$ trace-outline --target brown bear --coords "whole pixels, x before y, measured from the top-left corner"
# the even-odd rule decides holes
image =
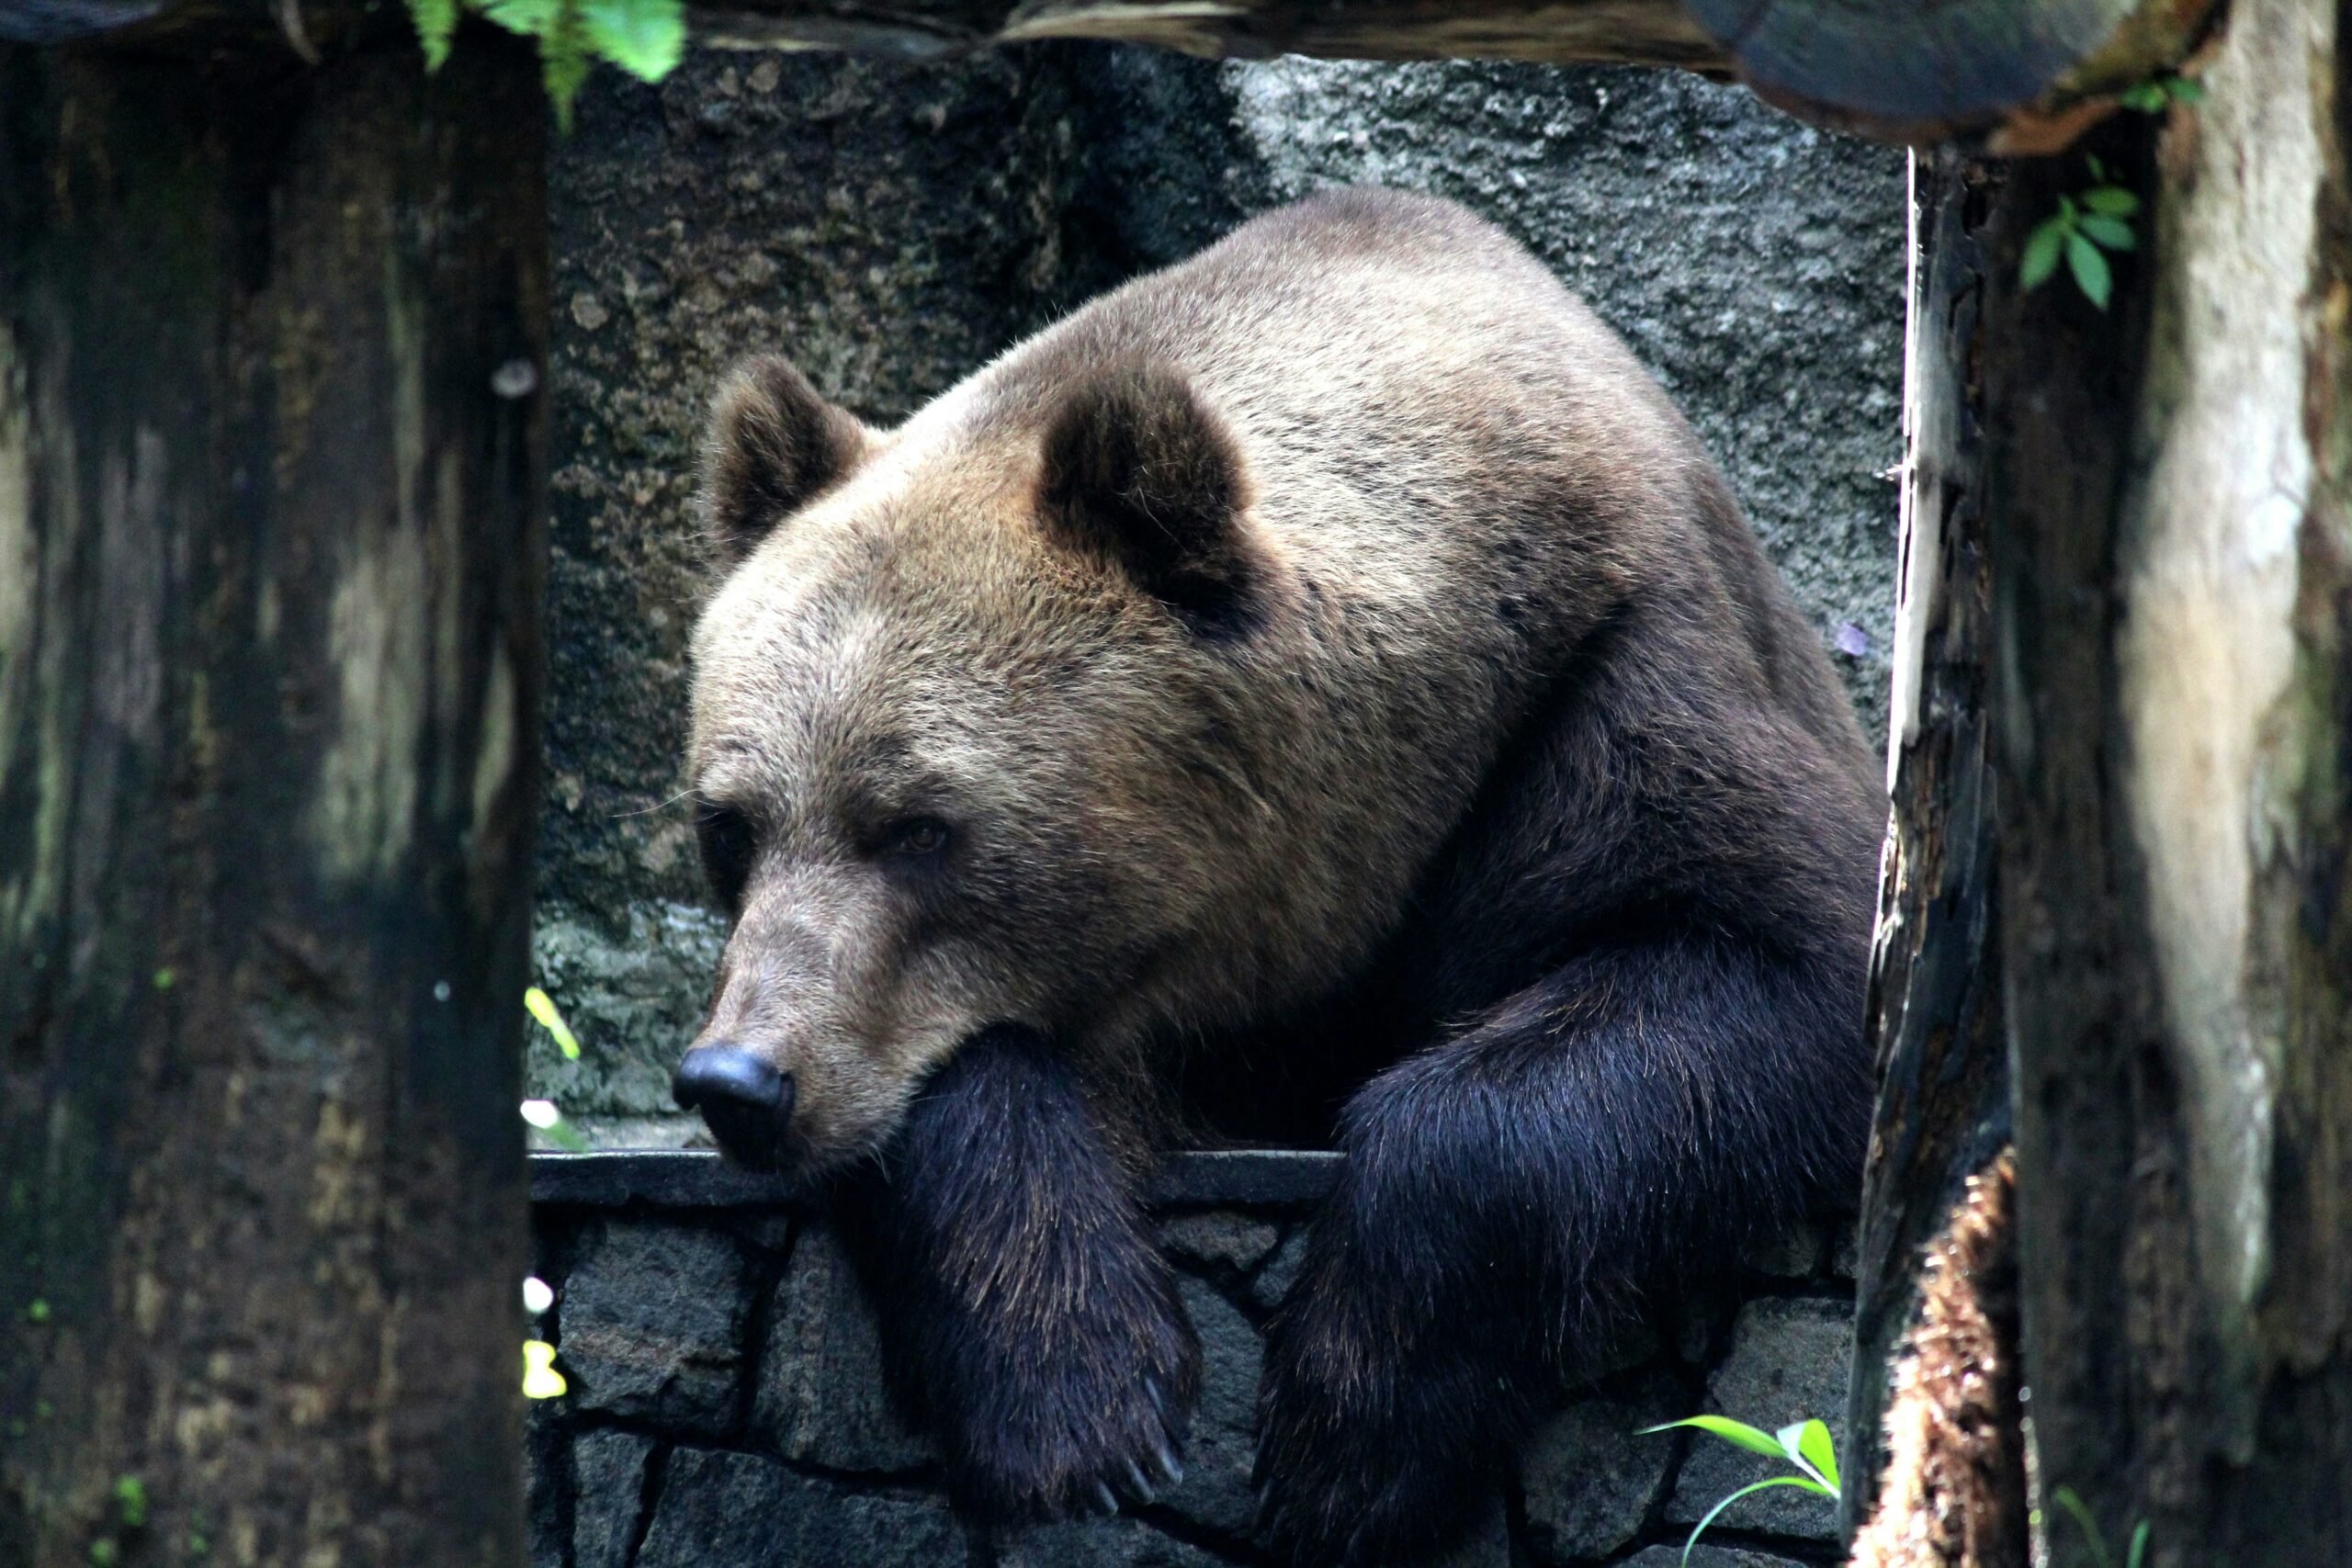
[[[1824,655],[1687,425],[1620,342],[1521,248],[1446,202],[1371,190],[1321,197],[1255,220],[1193,260],[1124,286],[1010,351],[889,432],[831,407],[783,361],[754,358],[718,393],[707,448],[706,523],[725,572],[695,630],[690,773],[704,860],[733,924],[707,1021],[675,1081],[734,1158],[829,1185],[869,1263],[899,1380],[933,1426],[959,1498],[993,1517],[1057,1516],[1148,1497],[1177,1472],[1197,1348],[1136,1197],[1154,1148],[1201,1139],[1335,1137],[1348,1160],[1268,1337],[1258,1457],[1268,1538],[1307,1562],[1387,1562],[1441,1543],[1533,1416],[1642,1292],[1806,1208],[1850,1205],[1868,1116],[1861,1000],[1883,805],[1870,758]]]

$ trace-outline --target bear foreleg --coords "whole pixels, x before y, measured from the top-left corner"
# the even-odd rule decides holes
[[[1300,1561],[1317,1565],[1408,1562],[1458,1531],[1532,1421],[1619,1326],[1645,1287],[1855,1184],[1868,1113],[1868,1074],[1860,1039],[1859,980],[1709,937],[1588,952],[1443,1043],[1401,1062],[1360,1090],[1342,1116],[1345,1175],[1314,1228],[1301,1277],[1271,1326],[1260,1402],[1259,1473],[1266,1533]]]
[[[877,1176],[852,1192],[846,1204],[855,1240],[872,1269],[895,1382],[928,1418],[959,1506],[993,1519],[1022,1520],[1113,1511],[1123,1498],[1144,1501],[1182,1477],[1178,1461],[1198,1380],[1199,1348],[1166,1265],[1073,1072],[1045,1043],[1020,1030],[996,1029],[966,1043],[920,1092]]]

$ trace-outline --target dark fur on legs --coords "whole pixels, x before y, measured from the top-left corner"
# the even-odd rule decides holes
[[[1177,1462],[1198,1380],[1199,1348],[1163,1260],[1073,1072],[1044,1042],[1024,1031],[997,1028],[967,1043],[920,1092],[878,1177],[861,1178],[842,1195],[849,1233],[872,1274],[901,1394],[930,1420],[959,1505],[991,1518],[1023,1519],[1112,1511],[1122,1498],[1144,1501],[1182,1475]]]
[[[1372,1082],[1347,1108],[1342,1135],[1348,1173],[1316,1225],[1305,1272],[1272,1328],[1261,1399],[1260,1474],[1268,1534],[1302,1562],[1348,1565],[1404,1560],[1443,1544],[1533,1417],[1641,1292],[1677,1266],[1736,1244],[1756,1222],[1774,1222],[1851,1188],[1868,1101],[1839,976],[1702,936],[1586,953],[1452,1041],[1408,1059]]]

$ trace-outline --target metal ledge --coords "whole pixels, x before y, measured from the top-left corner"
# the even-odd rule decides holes
[[[616,1208],[633,1202],[680,1209],[793,1206],[802,1198],[790,1180],[730,1168],[713,1150],[536,1153],[530,1156],[531,1198],[535,1204]],[[1149,1207],[1294,1208],[1312,1204],[1328,1195],[1337,1181],[1343,1156],[1334,1152],[1293,1150],[1182,1151],[1168,1155],[1146,1191]]]

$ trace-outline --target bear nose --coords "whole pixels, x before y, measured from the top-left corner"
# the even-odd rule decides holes
[[[780,1162],[784,1137],[791,1118],[795,1098],[794,1078],[741,1046],[721,1043],[688,1051],[673,1078],[673,1098],[682,1109],[698,1111],[726,1154],[739,1163],[758,1169],[773,1168]]]

